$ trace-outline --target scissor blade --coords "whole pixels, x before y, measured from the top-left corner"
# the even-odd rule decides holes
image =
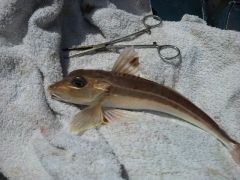
[[[104,51],[109,50],[105,47],[107,46],[100,46],[102,47],[96,46],[98,47],[94,47],[90,49],[83,50],[79,52],[72,54],[69,55],[70,58],[73,57],[86,55],[91,54],[98,51]]]
[[[90,45],[82,46],[76,45],[78,46],[73,46],[68,48],[64,48],[61,50],[66,51],[70,51],[81,50],[85,50],[93,48],[95,45]]]

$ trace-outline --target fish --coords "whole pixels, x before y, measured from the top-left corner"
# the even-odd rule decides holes
[[[120,122],[124,117],[128,117],[126,110],[137,111],[141,110],[161,112],[166,113],[181,120],[183,120],[205,131],[213,136],[227,148],[235,161],[240,165],[240,144],[229,136],[211,117],[188,99],[172,88],[157,83],[139,76],[139,68],[140,64],[138,55],[133,47],[122,50],[111,71],[84,69],[75,70],[70,73],[64,79],[49,86],[48,90],[50,94],[54,99],[68,103],[78,104],[87,106],[75,115],[69,126],[70,132],[77,135],[81,135],[86,131],[93,128],[98,128],[103,125],[115,122]]]

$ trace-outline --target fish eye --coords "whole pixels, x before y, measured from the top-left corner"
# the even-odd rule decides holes
[[[71,82],[72,85],[79,88],[84,87],[87,83],[86,79],[82,77],[78,76],[74,78]]]

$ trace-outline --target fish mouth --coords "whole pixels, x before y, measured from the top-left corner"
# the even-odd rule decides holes
[[[54,93],[51,93],[51,98],[59,101],[64,101],[64,99],[60,96]]]

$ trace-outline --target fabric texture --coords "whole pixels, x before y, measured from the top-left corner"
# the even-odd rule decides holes
[[[66,1],[60,0],[1,0],[0,7],[0,153],[0,171],[10,179],[41,179],[45,180],[58,179],[150,179],[198,179],[240,179],[240,168],[234,163],[226,149],[213,137],[199,129],[172,117],[158,113],[136,112],[138,119],[135,121],[110,124],[97,129],[90,130],[81,136],[76,136],[69,133],[67,127],[72,118],[80,109],[76,106],[52,100],[47,90],[48,85],[61,79],[68,73],[73,70],[82,68],[110,70],[118,56],[115,52],[105,52],[68,59],[68,54],[61,52],[61,48],[76,45],[95,44],[129,34],[144,28],[141,20],[144,15],[152,13],[149,0],[132,1],[128,0],[119,1],[115,0],[87,0],[83,1],[71,0]],[[171,44],[180,48],[182,56],[182,63],[176,66],[163,62],[159,57],[156,49],[137,49],[140,59],[140,69],[143,77],[174,88],[192,101],[210,115],[229,134],[240,142],[240,33],[236,31],[227,31],[207,26],[203,20],[195,16],[185,15],[180,22],[163,22],[162,26],[152,29],[151,35],[145,34],[134,40],[125,42],[122,44],[151,44],[155,41],[160,45]]]

